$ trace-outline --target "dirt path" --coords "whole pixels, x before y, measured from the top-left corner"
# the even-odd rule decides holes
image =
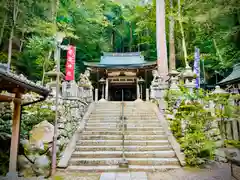
[[[189,168],[184,168],[176,170],[165,172],[158,172],[148,173],[148,180],[236,180],[235,178],[231,177],[231,173],[229,164],[217,164],[213,166],[208,168],[209,169]],[[238,167],[234,166],[234,175],[240,180],[240,167]]]

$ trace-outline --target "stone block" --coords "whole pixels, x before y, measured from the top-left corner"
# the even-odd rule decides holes
[[[42,122],[33,127],[33,128],[30,132],[30,144],[32,144],[36,146],[38,148],[43,149],[45,143],[49,143],[53,141],[54,131],[54,126],[47,121],[42,121]]]
[[[100,179],[101,180],[116,180],[116,173],[102,173]]]

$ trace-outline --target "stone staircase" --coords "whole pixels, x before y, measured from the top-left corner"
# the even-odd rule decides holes
[[[161,171],[178,168],[180,167],[179,162],[174,152],[156,115],[150,106],[149,106],[144,102],[124,102],[124,111],[125,121],[127,126],[124,137],[125,157],[129,164],[128,168],[119,167],[119,162],[121,162],[123,156],[122,125],[121,115],[122,109],[121,102],[99,102],[92,113],[91,113],[86,125],[85,130],[79,135],[79,139],[77,140],[75,149],[69,161],[67,170],[70,171]]]

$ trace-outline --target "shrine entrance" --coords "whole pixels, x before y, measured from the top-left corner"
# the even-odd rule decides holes
[[[136,87],[132,86],[111,86],[109,89],[109,97],[111,101],[133,101],[137,99],[137,96]]]
[[[120,76],[116,76],[118,77],[110,77],[106,80],[109,81],[109,95],[108,99],[112,101],[133,101],[137,99],[137,86],[136,77]]]
[[[156,62],[145,61],[143,56],[138,52],[131,52],[129,53],[103,53],[99,63],[93,62],[84,62],[84,65],[90,70],[91,74],[90,78],[94,89],[94,93],[95,101],[102,99],[109,101],[134,101],[138,99],[145,100],[149,99],[149,91],[150,85],[152,78],[152,70],[156,68]]]

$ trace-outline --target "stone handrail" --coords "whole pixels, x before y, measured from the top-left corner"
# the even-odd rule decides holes
[[[94,110],[95,106],[95,102],[91,103],[80,124],[79,125],[79,126],[73,135],[64,151],[63,155],[60,160],[58,164],[58,168],[67,168],[68,164],[69,161],[75,149],[77,140],[79,139],[79,133],[85,128],[86,122],[88,119],[91,113]]]

